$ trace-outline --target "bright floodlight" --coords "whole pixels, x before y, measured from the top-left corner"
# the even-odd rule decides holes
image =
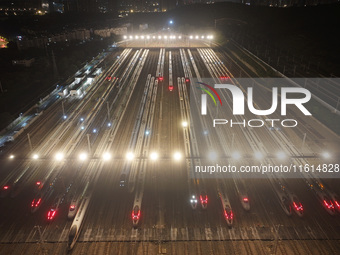
[[[278,152],[276,156],[277,156],[278,159],[282,160],[286,158],[286,154],[282,151],[281,151],[279,152]]]
[[[197,35],[196,34],[195,39],[199,39],[199,36]]]
[[[156,152],[152,152],[150,155],[150,159],[153,160],[157,160],[158,158],[158,154]]]
[[[260,152],[255,152],[254,156],[255,156],[256,159],[261,160],[263,158],[263,154]]]
[[[181,39],[183,37],[179,36],[178,39]]]
[[[31,157],[36,160],[37,159],[39,158],[39,155],[37,154],[35,154]]]
[[[67,119],[67,116],[65,115],[62,117],[65,119]]]
[[[237,152],[232,153],[232,155],[231,155],[233,159],[237,160],[241,158],[241,154],[240,153],[236,151]]]
[[[125,39],[127,39],[127,36],[122,37]]]
[[[111,154],[107,152],[105,153],[104,153],[102,157],[104,158],[102,159],[106,161],[111,159]]]
[[[170,20],[169,23],[172,24],[173,24],[173,20]]]
[[[167,39],[167,36],[165,34],[164,39]]]
[[[187,127],[188,125],[187,121],[183,121],[182,124],[183,127]]]
[[[141,36],[141,39],[144,39],[144,36]]]
[[[152,38],[155,39],[157,37],[153,36]]]
[[[188,37],[191,39],[193,39],[193,36]]]
[[[10,159],[14,159],[14,155],[13,154],[9,156]]]
[[[179,161],[182,157],[181,153],[177,152],[175,152],[173,156],[174,160]]]
[[[59,161],[63,160],[64,156],[62,153],[58,153],[55,155],[55,159]]]
[[[135,39],[139,39],[139,36],[137,35],[136,34]]]
[[[202,36],[201,35],[201,39],[204,39],[206,37]]]
[[[133,36],[130,35],[129,38],[132,39],[133,39]]]
[[[86,160],[87,158],[87,154],[86,153],[82,153],[79,155],[79,159],[82,161]]]
[[[126,159],[131,160],[135,159],[134,158],[134,154],[132,152],[128,152],[126,155]]]
[[[158,36],[158,39],[161,39],[162,37],[163,36]]]
[[[149,35],[145,38],[150,39],[150,36]]]
[[[97,129],[93,129],[93,133],[96,133],[97,131]]]
[[[218,159],[217,158],[217,153],[213,151],[209,153],[209,159],[214,160]]]
[[[328,153],[330,152],[324,152],[323,151],[322,156],[324,159],[328,159],[332,156]]]

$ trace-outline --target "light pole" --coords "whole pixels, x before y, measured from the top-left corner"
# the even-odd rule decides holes
[[[110,108],[108,100],[107,102],[107,108],[108,120],[110,120]]]
[[[85,135],[87,136],[88,146],[89,153],[91,153],[91,149],[90,138],[90,134]]]
[[[33,151],[33,149],[30,137],[29,133],[27,133],[28,140],[31,152]]]
[[[340,102],[340,98],[339,96],[337,102],[334,112],[336,113],[338,111],[338,107]]]
[[[233,132],[232,135],[231,148],[233,149],[234,140],[235,136]]]
[[[65,116],[64,102],[62,100],[62,106],[63,116]]]
[[[302,144],[301,149],[302,151],[305,143],[306,137],[306,133],[304,133]]]

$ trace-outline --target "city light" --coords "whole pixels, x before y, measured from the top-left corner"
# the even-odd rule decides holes
[[[152,152],[150,155],[150,159],[154,161],[158,159],[158,154],[156,152]]]
[[[331,156],[329,152],[324,152],[321,154],[324,159],[329,159]]]
[[[259,160],[261,160],[263,158],[263,154],[260,152],[255,152],[254,157]]]
[[[241,154],[240,153],[236,151],[237,152],[233,152],[232,155],[231,155],[234,160],[239,160],[241,158]]]
[[[187,127],[188,126],[188,122],[187,121],[183,121],[182,124],[183,127]]]
[[[142,39],[148,39],[148,40],[152,38],[152,39],[156,39],[156,38],[160,40],[163,39],[169,39],[173,40],[178,39],[182,39],[182,35],[177,36],[175,35],[159,35],[157,36],[153,35],[152,37],[149,35],[145,35],[145,34],[143,35],[137,35],[123,36],[123,39],[127,39],[128,38],[132,40],[135,39],[135,40]],[[190,34],[189,39],[200,39],[204,40],[205,39],[212,40],[213,38],[213,36],[211,35],[194,35],[196,36],[191,35]]]
[[[9,156],[10,159],[14,159],[14,155],[13,154]]]
[[[276,154],[276,155],[278,159],[282,160],[286,158],[287,157],[285,153],[282,151],[281,151]]]
[[[217,158],[217,153],[213,151],[212,150],[209,154],[209,159],[212,160],[216,160]]]
[[[63,160],[64,156],[62,153],[58,153],[55,155],[55,159],[58,161],[59,161]]]
[[[87,154],[86,153],[82,153],[79,155],[79,159],[82,161],[86,160],[87,158]]]
[[[134,158],[134,154],[132,152],[128,152],[126,155],[126,159],[129,160],[133,160]]]
[[[177,161],[179,161],[182,157],[181,153],[177,152],[175,152],[173,156],[173,159]]]
[[[37,159],[39,158],[39,155],[37,154],[35,154],[31,157],[36,160]]]
[[[111,154],[107,152],[105,152],[102,157],[104,161],[107,161],[111,159]]]
[[[169,24],[173,24],[173,20],[171,20],[170,19]]]

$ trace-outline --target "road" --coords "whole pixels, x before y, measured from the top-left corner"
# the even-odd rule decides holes
[[[195,153],[203,163],[210,147],[227,155],[236,150],[250,155],[260,144],[250,145],[249,139],[260,139],[263,147],[269,153],[284,149],[292,155],[301,147],[304,132],[308,138],[303,152],[306,154],[332,148],[333,156],[340,152],[339,138],[312,117],[306,120],[294,109],[289,111],[291,115],[306,122],[297,128],[274,131],[264,127],[254,134],[239,127],[225,132],[219,138],[198,134],[195,128],[196,138],[186,139],[186,127],[182,127],[183,114],[199,110],[199,105],[192,104],[190,88],[196,86],[195,79],[202,77],[219,79],[222,74],[238,77],[241,68],[244,76],[251,71],[234,57],[216,48],[174,48],[140,47],[118,48],[108,56],[108,64],[82,97],[72,96],[58,99],[12,143],[6,146],[1,156],[0,184],[2,189],[8,185],[8,190],[2,190],[0,201],[0,254],[67,254],[69,229],[73,221],[66,218],[72,197],[81,200],[84,188],[89,183],[86,193],[91,199],[84,218],[79,238],[70,254],[225,254],[337,254],[340,248],[340,222],[339,211],[330,216],[303,178],[270,178],[242,179],[250,202],[250,211],[244,210],[239,200],[240,184],[234,178],[203,178],[200,174],[190,177],[190,164],[200,162],[191,158]],[[291,192],[297,194],[304,208],[304,214],[301,218],[294,212],[288,217],[280,205],[275,188],[283,182]],[[219,194],[226,194],[233,213],[233,226],[227,226]],[[326,188],[340,194],[339,179],[326,179],[321,181]],[[58,198],[63,198],[52,221],[47,219],[47,213]],[[245,158],[237,162],[233,159],[217,159],[221,163],[254,164],[253,159]],[[137,200],[140,206],[140,219],[133,227],[132,214]],[[264,90],[256,103],[266,108],[270,94]],[[208,195],[208,202],[206,210],[200,205],[199,196],[203,191]],[[32,214],[31,201],[38,196],[42,197],[41,205]],[[198,200],[197,208],[193,209],[189,199],[194,194]],[[316,164],[323,161],[319,158],[298,160]],[[175,152],[180,152],[182,157],[179,161],[172,159]],[[128,176],[124,187],[120,187],[123,173]],[[157,152],[158,160],[149,159],[152,152]],[[110,153],[111,159],[106,161],[102,158],[104,153]],[[170,92],[168,84],[172,77],[174,88]],[[130,161],[126,159],[128,151],[135,155]],[[265,159],[264,162],[281,163],[276,159]],[[33,151],[26,139],[30,133]],[[78,157],[80,153],[87,153],[82,162]],[[62,103],[68,117],[63,120]],[[64,158],[55,159],[56,153],[63,153]],[[40,156],[37,160],[31,159],[34,153]],[[43,187],[37,186],[36,181],[43,182]],[[184,96],[190,93],[190,101]],[[115,77],[107,81],[108,76]],[[231,115],[229,107],[226,112]]]

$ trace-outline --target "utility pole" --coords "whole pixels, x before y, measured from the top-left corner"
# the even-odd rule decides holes
[[[33,152],[33,149],[30,137],[30,135],[31,134],[27,133],[28,140],[31,152]]]
[[[91,149],[90,138],[90,134],[85,135],[87,136],[88,146],[89,153],[91,153]]]
[[[305,143],[306,137],[306,133],[304,133],[302,144],[301,149],[302,151]]]
[[[62,107],[63,117],[65,117],[65,111],[64,106],[64,102],[62,100]]]
[[[107,102],[107,109],[108,119],[110,122],[110,108],[108,100]]]
[[[233,132],[232,135],[231,148],[233,149],[234,142],[234,138],[235,136]]]

